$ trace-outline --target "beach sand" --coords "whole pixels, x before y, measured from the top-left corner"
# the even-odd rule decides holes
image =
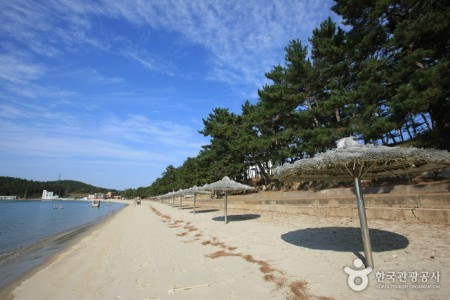
[[[221,210],[203,207],[194,215],[189,206],[178,208],[157,202],[143,201],[141,205],[129,205],[57,256],[30,277],[26,278],[13,289],[9,296],[17,299],[361,299],[446,299],[450,293],[450,234],[448,226],[369,220],[371,230],[375,269],[369,276],[369,285],[364,291],[356,292],[349,288],[344,267],[353,267],[353,261],[363,253],[360,239],[359,220],[347,218],[322,218],[282,213],[236,210],[229,210],[229,224],[224,224]],[[426,283],[419,277],[415,284],[409,276],[403,283],[401,278],[389,279],[388,273],[398,275],[402,272],[429,274]],[[384,282],[375,277],[376,272],[385,274]],[[440,272],[439,282],[430,275]],[[383,283],[389,288],[380,288]]]

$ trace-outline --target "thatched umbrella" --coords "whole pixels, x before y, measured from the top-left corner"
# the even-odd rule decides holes
[[[180,203],[179,207],[181,210],[182,206],[182,201],[185,194],[183,189],[179,189],[178,191],[175,191],[173,195],[175,196],[173,197],[180,197]]]
[[[199,187],[195,185],[194,186],[183,191],[185,195],[194,195],[193,209],[194,215],[196,212],[196,195],[199,194],[207,194],[211,193],[203,188],[205,187]]]
[[[171,192],[169,192],[161,196],[160,197],[160,198],[165,199],[172,198],[172,206],[174,206],[174,201],[175,201],[174,199],[177,194],[177,192],[173,191]],[[170,202],[168,202],[169,204],[170,206]]]
[[[450,166],[450,153],[446,151],[431,149],[427,149],[392,147],[368,145],[360,145],[352,138],[345,138],[338,141],[337,148],[321,153],[310,159],[302,159],[290,164],[286,164],[275,169],[274,174],[282,180],[327,180],[352,179],[354,183],[357,202],[366,262],[366,266],[374,267],[373,263],[371,246],[365,211],[364,201],[361,186],[361,179],[367,179],[380,178],[394,176],[399,176],[430,171],[444,170]]]
[[[251,187],[237,182],[229,179],[230,178],[226,176],[220,180],[210,184],[205,185],[204,188],[205,190],[216,191],[220,191],[225,193],[224,206],[224,221],[226,225],[227,223],[227,192],[232,191],[253,190],[254,188]]]

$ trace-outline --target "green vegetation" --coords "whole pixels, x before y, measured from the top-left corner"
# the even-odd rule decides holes
[[[52,191],[62,197],[83,197],[96,192],[104,193],[115,190],[110,190],[93,186],[77,181],[70,180],[50,181],[44,182],[21,179],[17,178],[0,176],[0,195],[16,196],[19,198],[25,198],[32,199],[41,198],[43,190],[47,190]]]
[[[198,133],[210,138],[209,144],[204,145],[196,157],[188,157],[180,167],[168,166],[163,174],[148,187],[127,190],[122,194],[127,197],[146,197],[219,180],[226,175],[241,182],[249,183],[250,179],[246,171],[250,168],[257,168],[259,173],[258,181],[252,184],[271,184],[273,179],[268,171],[270,164],[274,166],[312,156],[317,153],[335,147],[335,141],[343,137],[353,136],[365,143],[426,147],[450,150],[450,8],[447,2],[440,0],[378,0],[370,1],[348,0],[337,0],[332,10],[341,17],[345,26],[341,28],[330,18],[322,22],[318,28],[314,29],[307,45],[298,40],[293,40],[285,47],[285,64],[276,66],[264,75],[271,82],[258,90],[259,99],[255,104],[245,100],[240,113],[234,113],[223,107],[215,108],[203,121],[204,128]],[[5,179],[1,186],[0,193],[23,196],[27,190],[29,196],[40,195],[43,188],[64,194],[102,190],[91,186],[78,186],[73,182],[40,182],[16,181],[13,185]]]
[[[204,121],[204,129],[199,132],[210,139],[210,143],[204,146],[196,158],[188,158],[181,167],[168,166],[165,172],[150,187],[125,191],[130,196],[144,196],[164,194],[170,191],[215,181],[226,175],[243,182],[250,182],[245,172],[251,165],[260,168],[260,184],[269,184],[272,178],[267,173],[268,161],[276,165],[297,160],[334,147],[337,139],[351,135],[365,143],[429,147],[450,150],[450,54],[449,50],[450,30],[450,9],[448,3],[438,0],[378,0],[374,1],[338,0],[332,10],[342,17],[345,28],[340,28],[329,18],[313,31],[309,40],[311,51],[298,40],[291,41],[285,49],[285,64],[276,66],[264,75],[273,83],[265,85],[258,91],[259,99],[255,105],[246,100],[241,114],[232,113],[226,108],[215,108]]]

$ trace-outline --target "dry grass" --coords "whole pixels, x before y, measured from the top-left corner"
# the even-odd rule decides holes
[[[275,271],[275,269],[271,267],[271,265],[265,261],[259,260],[254,259],[251,255],[243,255],[242,257],[247,261],[249,262],[258,264],[260,267],[260,271],[265,274],[270,273]]]
[[[293,298],[289,298],[291,299],[300,300],[309,299],[309,298],[306,292],[306,287],[307,283],[303,281],[293,281],[295,282],[291,282],[288,286],[293,295]]]
[[[252,263],[254,263],[258,262],[252,257],[254,256],[248,255],[241,255],[246,261]]]
[[[265,281],[274,283],[276,287],[276,290],[286,287],[286,279],[283,272],[274,268],[268,263],[265,261],[256,259],[251,255],[239,253],[228,252],[225,250],[232,251],[237,250],[237,247],[227,246],[214,237],[210,240],[202,241],[202,245],[206,245],[217,246],[224,249],[204,256],[214,259],[222,257],[242,257],[246,262],[257,264],[260,270],[264,275],[263,278]],[[330,300],[333,298],[325,297],[315,297],[307,293],[307,283],[304,281],[295,281],[288,284],[287,287],[291,295],[287,298],[294,300],[302,300],[312,298],[320,300]],[[170,220],[172,221],[168,226],[172,228],[181,227],[178,223],[185,223],[180,220],[173,220],[170,216],[161,214],[159,211],[152,207],[151,206],[152,211],[156,214],[161,217],[162,221],[166,222]],[[185,232],[176,234],[178,236],[185,236],[190,232],[199,230],[197,228],[191,225],[191,222],[187,222],[183,228],[189,230]],[[198,238],[204,235],[197,233],[194,240],[184,241],[184,243],[191,243],[201,240]]]
[[[266,274],[267,273],[271,273],[275,271],[275,269],[274,269],[266,262],[262,261],[258,261],[258,263],[260,266],[260,270],[261,272]]]
[[[277,291],[284,287],[286,282],[286,280],[284,277],[280,277],[273,274],[268,274],[264,275],[264,280],[268,282],[272,282],[275,284],[276,288]]]
[[[175,221],[169,224],[170,229],[171,228],[175,228],[183,226],[181,225],[183,224],[179,224],[184,222],[183,221],[177,220],[175,220]]]
[[[214,259],[221,257],[237,256],[241,256],[241,254],[238,254],[226,252],[222,250],[218,251],[204,256]]]
[[[286,282],[286,279],[283,277],[276,277],[276,279],[274,281],[275,287],[276,285],[276,290],[278,290],[284,287]]]
[[[271,274],[265,274],[267,275],[263,275],[265,276],[263,277],[265,281],[272,282],[274,282],[276,278],[275,279],[275,275]]]
[[[191,240],[185,241],[183,242],[185,243],[191,243],[195,242],[199,240],[199,238],[196,238]]]
[[[196,231],[199,229],[195,227],[191,225],[192,226],[184,226],[184,229],[188,229],[190,232],[195,231]]]
[[[229,256],[239,257],[243,258],[245,261],[259,265],[260,271],[264,274],[263,279],[268,282],[273,282],[278,290],[285,287],[287,281],[285,277],[283,272],[275,269],[270,264],[265,261],[256,259],[251,255],[246,254],[238,253],[227,252],[223,250],[221,250],[204,256],[214,259],[222,257],[231,257]],[[291,299],[307,299],[308,297],[305,291],[306,287],[306,283],[302,281],[295,281],[288,286],[292,295]],[[210,244],[213,245],[223,245],[223,243],[209,241],[205,241],[201,244],[206,245]],[[237,249],[235,247],[228,247],[229,251]],[[274,274],[276,271],[279,275]],[[218,241],[217,240],[213,238],[214,241]]]
[[[209,243],[213,246],[218,246],[224,249],[226,249],[226,245],[218,240],[217,238],[213,237],[211,243]]]
[[[158,210],[153,207],[150,207],[150,208],[156,215],[161,216],[162,215]]]
[[[213,239],[213,241],[210,240],[204,241],[203,240],[202,245],[207,245],[218,246],[224,249],[226,249],[227,248],[224,243],[216,241],[214,241],[216,239]]]

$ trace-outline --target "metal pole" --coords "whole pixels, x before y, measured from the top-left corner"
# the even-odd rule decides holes
[[[182,207],[182,200],[183,196],[180,196],[180,210]]]
[[[224,212],[225,212],[224,216],[224,220],[225,224],[229,223],[227,221],[227,191],[225,191],[225,195],[224,206]]]
[[[196,206],[195,208],[196,200],[196,194],[194,194],[194,200],[193,204],[194,214],[196,213]]]
[[[366,218],[365,207],[361,186],[360,178],[356,175],[354,178],[355,189],[358,208],[359,217],[363,243],[365,259],[366,261],[365,263],[366,267],[370,267],[373,269],[374,267],[372,254],[372,250],[370,238],[369,231]]]

